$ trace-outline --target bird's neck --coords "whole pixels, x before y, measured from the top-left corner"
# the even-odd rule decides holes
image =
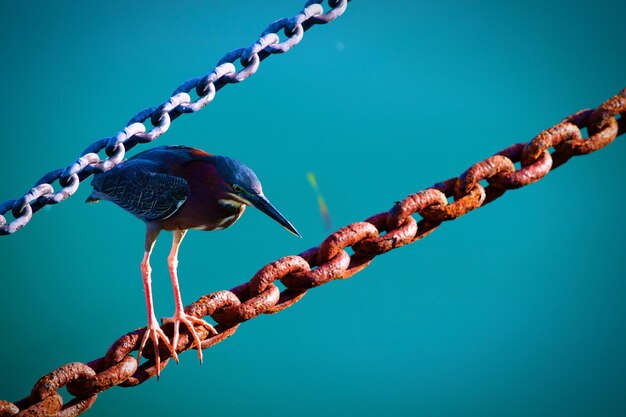
[[[215,165],[204,159],[189,162],[181,166],[175,174],[182,177],[187,181],[190,191],[188,198],[178,211],[179,218],[184,218],[186,227],[202,230],[221,230],[231,225],[240,218],[246,206],[238,202],[229,200],[224,194]],[[169,230],[183,227],[176,222],[178,217],[170,219],[164,223],[164,229]]]
[[[239,210],[244,204],[235,200],[234,200],[226,198],[222,199],[219,199],[218,202],[219,205],[226,208],[231,208],[237,210]]]

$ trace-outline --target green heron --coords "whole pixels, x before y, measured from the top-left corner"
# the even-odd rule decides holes
[[[297,230],[264,196],[260,182],[254,172],[243,164],[229,157],[212,155],[195,148],[184,146],[162,146],[145,151],[121,163],[107,172],[95,175],[92,184],[94,190],[86,202],[96,202],[100,200],[110,200],[146,223],[145,250],[141,267],[148,317],[148,323],[139,350],[139,357],[148,340],[153,340],[157,370],[161,371],[158,350],[158,340],[162,340],[178,363],[176,348],[179,337],[179,327],[182,322],[192,335],[198,350],[199,359],[202,363],[201,342],[193,324],[204,326],[212,333],[216,333],[215,329],[204,320],[185,314],[178,282],[177,272],[179,247],[188,229],[211,231],[227,228],[239,219],[248,205],[258,209],[276,221],[290,232],[299,237]],[[161,230],[173,231],[173,241],[168,261],[175,302],[175,315],[162,321],[174,323],[174,335],[172,343],[160,328],[154,313],[151,286],[151,270],[149,259],[156,240]]]

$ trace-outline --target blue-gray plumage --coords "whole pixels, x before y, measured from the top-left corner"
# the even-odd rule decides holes
[[[90,198],[92,202],[96,199],[105,199],[110,200],[142,220],[147,221],[154,221],[166,219],[176,212],[181,205],[185,202],[189,194],[189,187],[187,181],[183,178],[158,172],[158,165],[152,162],[139,159],[127,161],[104,175],[97,175],[92,182],[94,190]]]
[[[263,193],[260,181],[252,170],[240,162],[228,157],[212,155],[198,149],[185,146],[162,146],[145,151],[122,163],[107,172],[95,175],[92,182],[93,192],[86,202],[96,202],[100,200],[110,200],[146,223],[145,253],[141,266],[148,313],[148,325],[139,349],[139,357],[149,338],[153,341],[157,363],[157,375],[160,371],[160,359],[158,353],[158,339],[162,340],[177,362],[177,353],[180,322],[185,325],[193,337],[202,362],[201,341],[193,325],[197,324],[215,332],[212,326],[203,320],[184,313],[177,275],[177,256],[179,247],[188,229],[209,230],[221,230],[235,223],[242,215],[247,205],[253,206],[275,220],[293,234],[300,236],[291,223],[275,209]],[[174,316],[163,321],[174,321],[174,335],[172,344],[160,328],[156,319],[152,302],[150,256],[160,230],[170,230],[174,232],[173,244],[168,261],[175,299],[176,309]]]

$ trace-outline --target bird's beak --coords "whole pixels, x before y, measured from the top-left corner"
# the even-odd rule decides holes
[[[301,236],[292,224],[274,207],[264,195],[260,194],[254,194],[249,200],[252,206],[256,208],[273,219],[281,225],[287,230],[298,237],[302,237]]]

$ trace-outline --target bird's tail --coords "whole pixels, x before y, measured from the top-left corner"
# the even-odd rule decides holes
[[[96,203],[104,199],[106,200],[107,198],[106,194],[102,193],[98,190],[94,189],[90,195],[85,201],[86,203],[91,204]]]
[[[100,199],[96,197],[91,194],[85,201],[85,203],[90,204],[97,203],[101,200]]]

